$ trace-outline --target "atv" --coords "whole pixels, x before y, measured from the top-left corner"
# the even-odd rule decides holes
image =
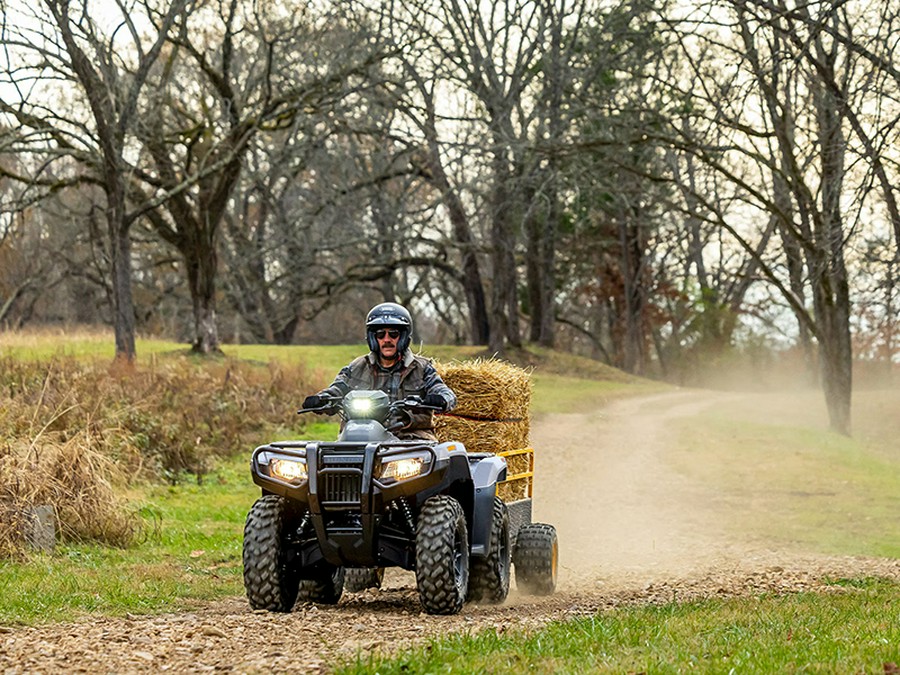
[[[506,503],[496,496],[498,483],[506,479],[506,459],[491,453],[468,453],[461,443],[401,439],[394,433],[408,424],[409,413],[433,410],[414,396],[391,402],[385,392],[355,390],[340,398],[327,398],[322,407],[298,411],[341,415],[341,431],[336,441],[282,441],[260,446],[251,454],[252,479],[263,491],[251,508],[245,524],[243,551],[244,584],[252,608],[288,613],[297,601],[336,604],[344,591],[380,585],[384,567],[395,566],[415,571],[418,594],[424,610],[432,614],[456,614],[466,602],[502,603],[508,595],[512,562],[520,590],[543,594],[551,593],[556,585],[557,547],[555,530],[550,525],[530,524],[531,499]]]

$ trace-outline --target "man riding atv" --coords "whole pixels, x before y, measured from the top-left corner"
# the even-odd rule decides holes
[[[340,371],[331,386],[306,399],[301,413],[341,415],[341,430],[336,440],[299,439],[277,441],[256,447],[251,457],[251,476],[263,493],[251,508],[245,524],[243,551],[244,585],[252,608],[289,613],[297,600],[330,604],[338,602],[344,590],[355,591],[380,586],[386,566],[414,571],[422,608],[430,614],[456,614],[466,602],[501,603],[507,598],[512,563],[520,590],[547,594],[555,588],[557,564],[556,534],[552,526],[531,523],[531,497],[511,503],[512,509],[498,496],[498,485],[507,479],[507,459],[492,452],[469,453],[462,442],[435,438],[432,414],[454,408],[457,399],[430,362],[409,352],[412,322],[408,311],[395,303],[382,303],[370,310],[366,323],[369,354],[356,359]]]
[[[366,338],[371,353],[355,359],[340,371],[330,386],[304,400],[303,409],[319,409],[326,400],[343,397],[352,390],[381,390],[387,394],[391,402],[414,396],[420,397],[423,405],[445,412],[456,406],[456,396],[444,382],[429,360],[411,353],[410,347],[412,332],[412,319],[407,309],[397,303],[385,302],[375,306],[369,311],[366,321]],[[408,413],[408,424],[394,433],[401,439],[416,439],[436,441],[432,411]]]

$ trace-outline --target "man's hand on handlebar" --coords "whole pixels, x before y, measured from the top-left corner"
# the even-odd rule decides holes
[[[323,395],[317,394],[308,396],[304,400],[301,408],[298,412],[298,414],[309,412],[325,414],[334,414],[337,410],[336,404],[341,398],[325,394]]]
[[[422,400],[422,405],[426,407],[433,408],[443,412],[447,407],[446,400],[438,394],[427,394]]]
[[[302,405],[302,409],[311,409],[318,408],[323,406],[325,402],[324,398],[317,395],[311,395],[306,397]]]

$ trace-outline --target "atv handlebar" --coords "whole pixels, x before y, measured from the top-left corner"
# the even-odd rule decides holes
[[[297,412],[297,414],[313,413],[326,414],[336,414],[339,410],[339,405],[343,398],[329,395],[319,395],[320,400],[325,401],[324,405],[313,408],[300,408]]]
[[[421,397],[412,395],[390,402],[389,407],[390,414],[402,410],[413,412],[441,412],[444,410],[437,406],[430,406],[423,403]],[[343,397],[330,395],[320,395],[320,398],[326,402],[322,405],[315,408],[302,408],[297,411],[297,414],[311,413],[332,415],[337,414],[342,412],[342,407]]]

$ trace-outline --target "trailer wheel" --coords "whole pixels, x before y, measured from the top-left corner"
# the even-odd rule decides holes
[[[538,523],[523,526],[518,532],[513,558],[517,587],[521,592],[538,595],[548,595],[554,592],[557,583],[558,565],[558,541],[555,528],[551,525]]]
[[[299,581],[298,600],[304,602],[310,602],[322,604],[337,604],[343,592],[345,579],[345,567],[337,567],[330,564],[324,563],[312,574],[311,578],[302,579]]]
[[[345,568],[344,590],[351,592],[360,592],[370,588],[381,589],[385,568],[380,567],[378,568]]]
[[[416,571],[417,587],[421,603],[428,614],[454,614],[460,611],[465,601],[469,572],[469,547],[467,526],[464,513],[458,501],[449,496],[440,495],[427,499],[419,513],[416,536]]]
[[[288,508],[287,502],[282,496],[266,495],[257,500],[250,509],[245,523],[243,545],[243,574],[246,593],[252,608],[280,612],[290,612],[296,599],[298,591],[298,578],[288,569],[285,536]]]
[[[490,552],[485,558],[473,558],[471,564],[468,594],[468,600],[488,604],[498,604],[503,602],[508,595],[510,582],[510,540],[508,508],[500,498],[495,497],[492,517],[490,547]]]

